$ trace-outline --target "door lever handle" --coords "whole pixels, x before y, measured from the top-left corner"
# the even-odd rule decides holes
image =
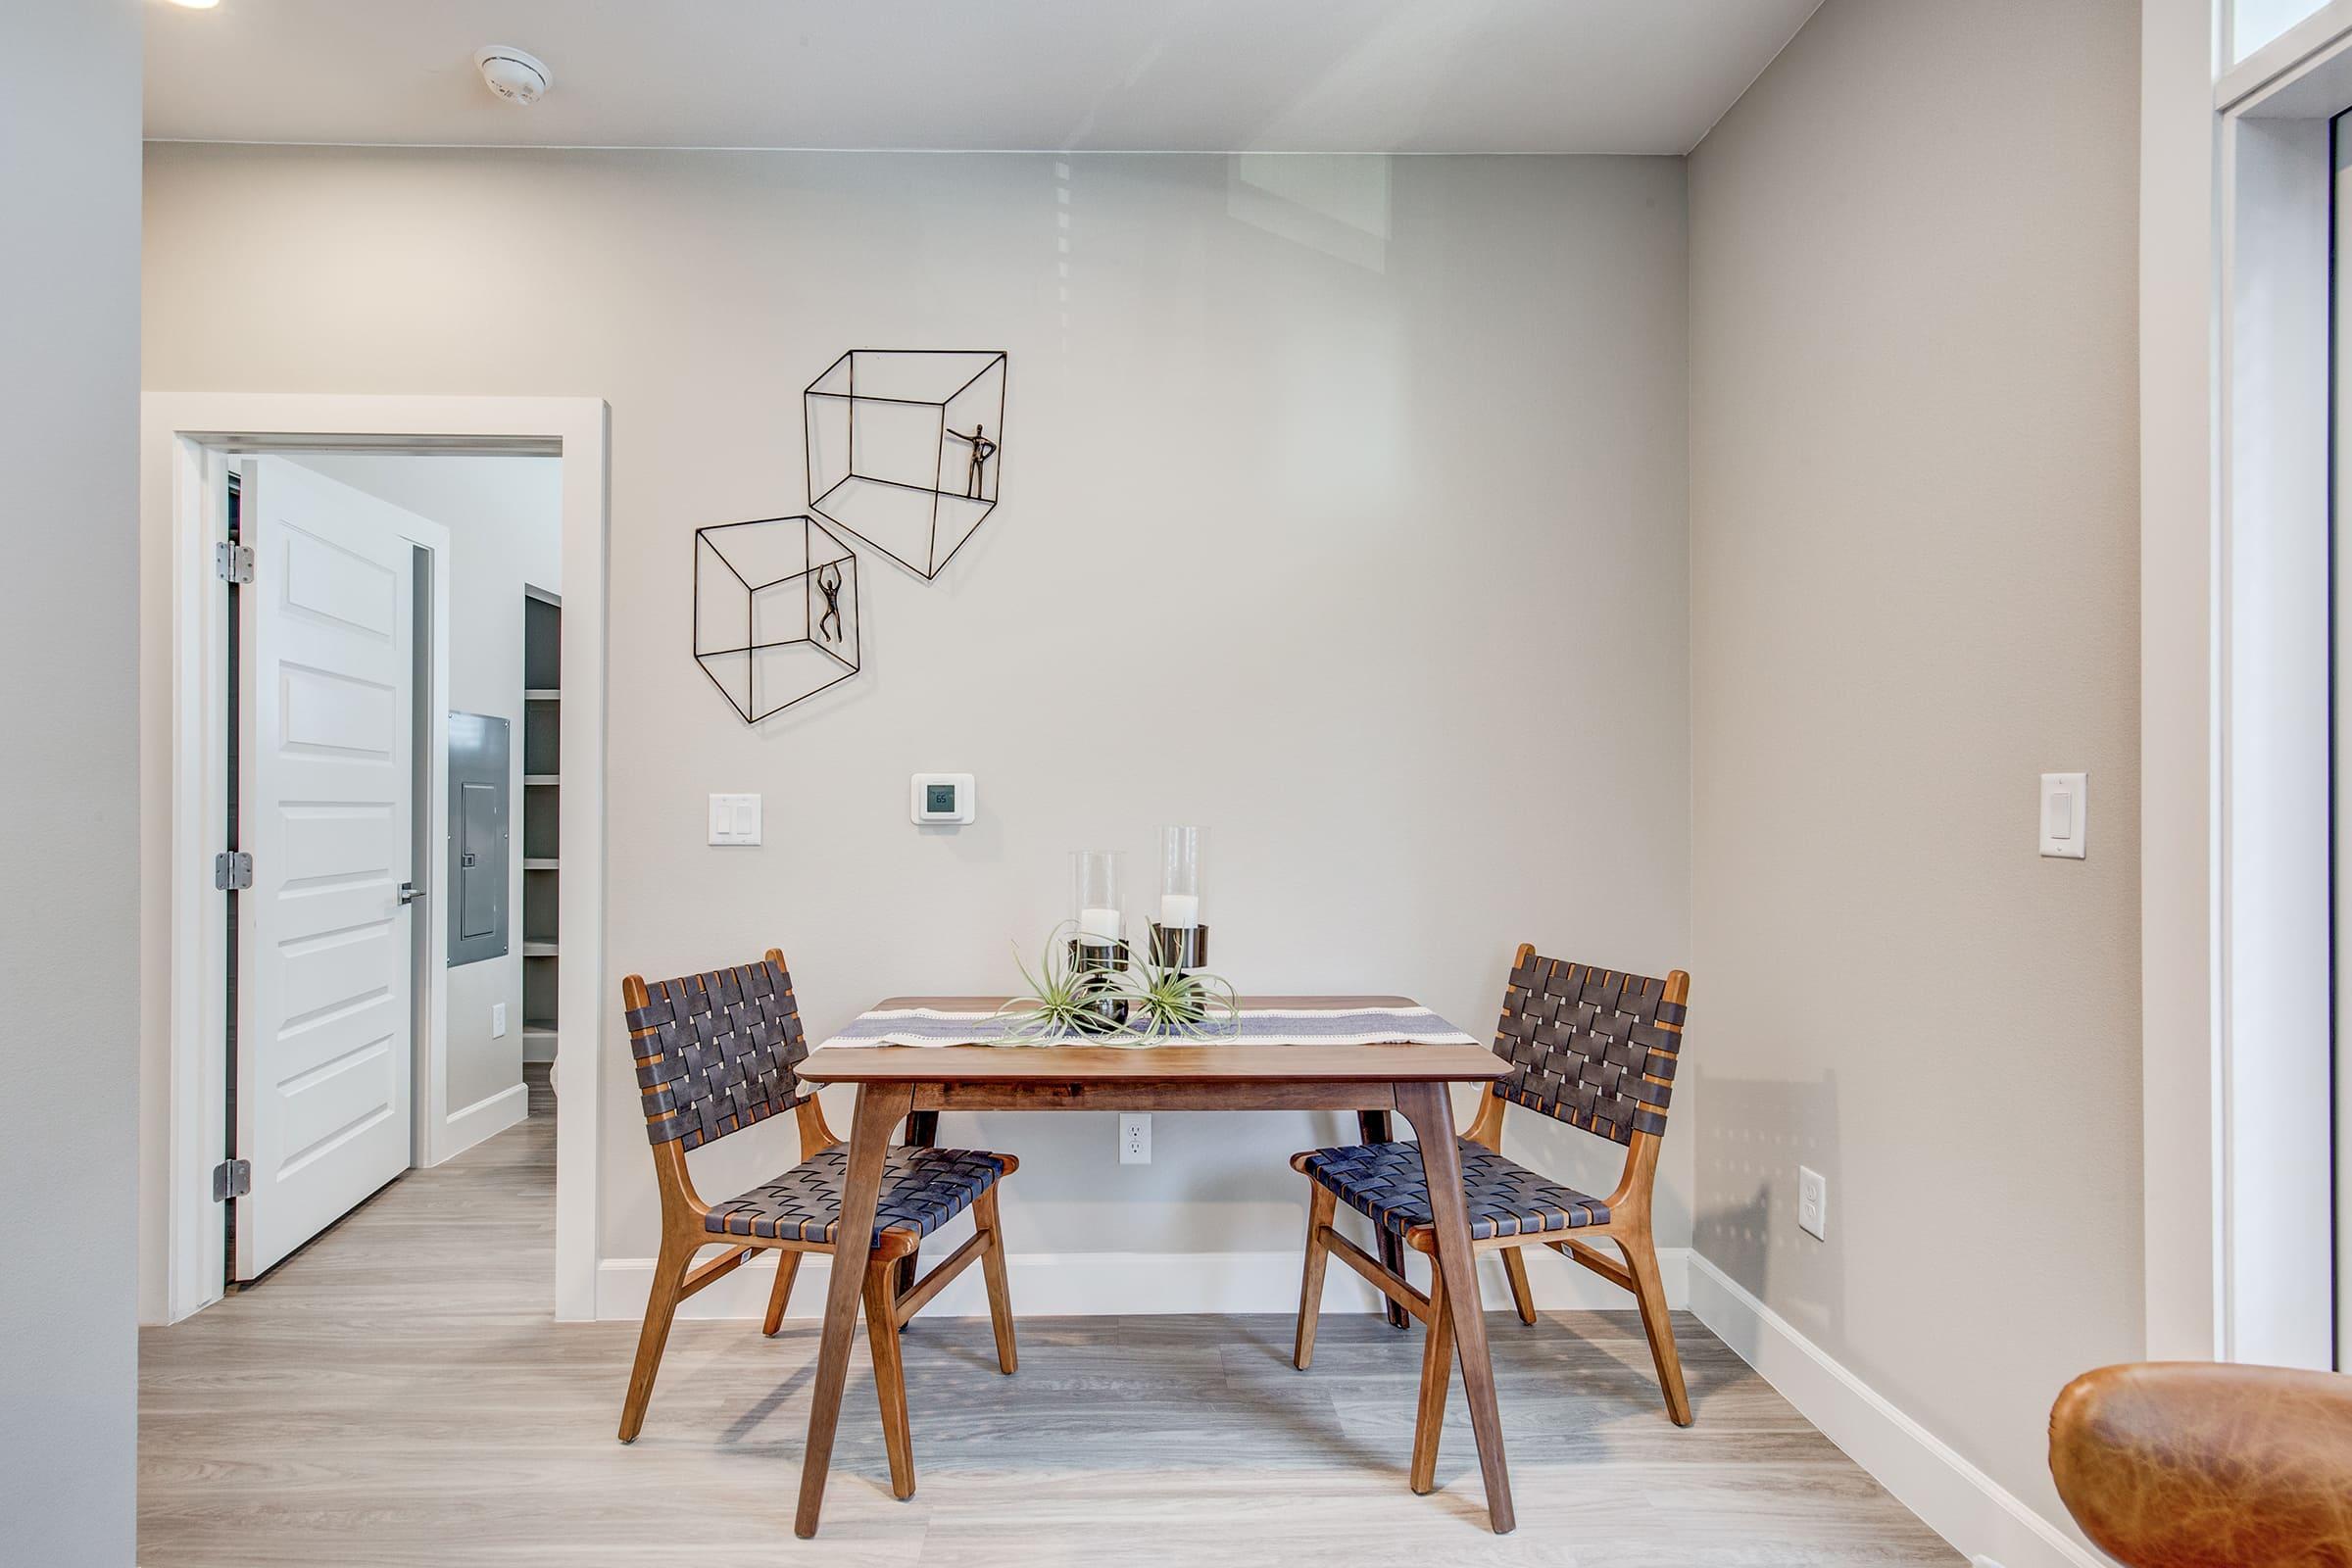
[[[425,896],[423,890],[418,889],[413,881],[404,881],[399,887],[397,894],[397,904],[404,906],[416,903]]]

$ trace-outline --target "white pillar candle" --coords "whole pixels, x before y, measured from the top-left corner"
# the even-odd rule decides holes
[[[1120,911],[1114,908],[1089,907],[1081,911],[1079,922],[1080,935],[1083,940],[1099,943],[1113,943],[1119,940],[1121,921]]]
[[[1177,894],[1164,894],[1160,901],[1158,924],[1167,929],[1190,928],[1199,925],[1199,897],[1195,895]]]

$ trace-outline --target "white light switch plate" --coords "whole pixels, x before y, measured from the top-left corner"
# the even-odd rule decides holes
[[[710,794],[710,800],[709,843],[713,846],[759,846],[761,842],[761,797],[757,794]]]
[[[2038,830],[2039,854],[2046,858],[2085,858],[2087,804],[2086,772],[2047,773],[2040,775]]]
[[[507,1032],[507,1004],[503,1002],[493,1004],[491,1034],[493,1038],[503,1038]]]

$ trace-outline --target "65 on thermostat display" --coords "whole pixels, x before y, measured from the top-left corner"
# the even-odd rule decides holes
[[[910,819],[918,825],[968,824],[976,819],[976,795],[973,776],[969,774],[919,773],[912,776],[910,791]]]

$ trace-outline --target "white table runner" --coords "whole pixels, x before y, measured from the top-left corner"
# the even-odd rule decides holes
[[[1425,1007],[1358,1006],[1343,1008],[1246,1007],[1232,1020],[1163,1044],[1239,1045],[1255,1046],[1404,1044],[1455,1045],[1480,1043]],[[912,1007],[869,1010],[813,1049],[879,1046],[934,1047],[993,1043],[1018,1023],[1017,1015]],[[1098,1045],[1105,1042],[1082,1034],[1023,1045]]]

